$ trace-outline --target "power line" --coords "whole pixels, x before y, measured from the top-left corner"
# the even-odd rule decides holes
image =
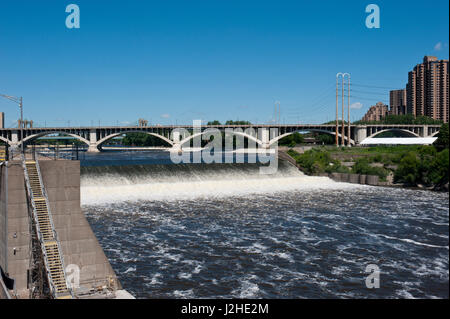
[[[363,100],[367,100],[372,101],[377,100],[381,102],[386,102],[387,105],[387,100],[374,98],[361,97],[357,96],[351,96],[351,98],[353,98]]]
[[[381,86],[377,86],[361,84],[353,84],[353,86],[362,87],[373,88],[384,89],[393,90],[397,90],[400,88],[385,87]]]
[[[379,95],[386,95],[385,91],[384,93],[378,92],[370,92],[364,91],[354,90],[350,90],[350,92],[362,93],[363,94]]]

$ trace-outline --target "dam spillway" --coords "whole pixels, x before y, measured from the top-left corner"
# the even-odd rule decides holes
[[[122,165],[121,159],[114,165],[81,167],[81,206],[125,289],[140,298],[365,298],[448,297],[448,198],[447,194],[336,182],[326,177],[305,176],[296,168],[280,161],[277,173],[273,175],[260,175],[258,164],[180,164]],[[364,284],[364,270],[367,264],[377,264],[382,269],[385,286],[378,290],[368,290]]]
[[[303,190],[336,188],[337,183],[327,177],[320,177],[306,176],[289,162],[279,161],[276,173],[268,175],[261,173],[260,169],[262,165],[257,163],[171,164],[95,166],[81,167],[81,191],[82,205],[97,204],[106,204],[124,201],[159,200],[174,201],[184,199],[233,196],[280,192],[292,190]],[[344,188],[355,187],[349,184],[340,183],[339,187]]]

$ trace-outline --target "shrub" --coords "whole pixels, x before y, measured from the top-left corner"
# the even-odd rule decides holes
[[[388,176],[388,171],[385,169],[381,167],[374,167],[370,166],[369,160],[366,158],[361,158],[357,160],[352,168],[352,172],[356,174],[371,175],[375,175],[379,176],[381,180],[386,180],[387,174]]]

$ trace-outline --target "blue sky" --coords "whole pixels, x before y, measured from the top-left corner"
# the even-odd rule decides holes
[[[434,55],[441,59],[448,59],[449,26],[448,1],[274,1],[220,0],[198,1],[102,1],[96,0],[46,1],[17,0],[0,2],[0,93],[24,97],[24,116],[41,126],[136,124],[137,118],[145,118],[153,124],[191,123],[192,119],[215,120],[237,119],[265,123],[273,118],[275,100],[281,101],[282,123],[318,123],[335,118],[335,76],[337,72],[350,72],[354,83],[351,103],[362,103],[361,109],[352,109],[352,119],[359,119],[371,105],[380,100],[388,103],[389,88],[403,88],[407,81],[407,72],[426,55]],[[365,8],[370,2],[380,6],[381,29],[367,29]],[[81,29],[66,29],[66,5],[76,3],[81,11]],[[6,113],[6,127],[13,127],[19,114],[16,104],[0,98],[0,110]]]

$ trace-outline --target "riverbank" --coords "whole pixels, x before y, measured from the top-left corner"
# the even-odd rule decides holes
[[[283,152],[293,160],[289,161],[294,164],[306,174],[314,176],[328,176],[336,181],[361,183],[365,178],[360,176],[376,176],[378,181],[371,177],[371,185],[412,188],[413,189],[424,189],[448,192],[448,173],[449,157],[448,149],[438,151],[434,146],[405,146],[375,147],[333,148],[320,146],[306,150],[298,149],[289,149]]]

